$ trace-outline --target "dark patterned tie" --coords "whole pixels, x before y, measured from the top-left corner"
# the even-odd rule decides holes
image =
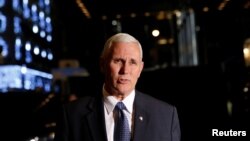
[[[114,139],[114,141],[130,141],[130,133],[128,120],[124,112],[123,113],[123,109],[126,109],[125,105],[121,102],[118,102],[115,107],[115,109],[114,109],[116,114],[115,121]]]

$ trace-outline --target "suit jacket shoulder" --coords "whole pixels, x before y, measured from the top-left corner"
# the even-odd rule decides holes
[[[161,108],[159,109],[163,108],[166,109],[173,110],[173,108],[177,108],[175,106],[169,103],[167,103],[167,102],[156,98],[150,95],[137,91],[136,92],[136,99],[140,100],[139,101],[135,100],[140,104],[143,104],[141,105],[148,107],[144,109],[148,109],[147,108],[153,109],[158,108],[156,109]],[[149,109],[148,111],[150,111]]]
[[[57,131],[55,141],[83,141],[81,140],[88,141],[96,140],[101,141],[106,141],[105,127],[103,109],[103,104],[101,98],[102,97],[91,96],[87,96],[81,98],[77,100],[63,105],[62,109],[62,113],[60,115],[58,122]]]
[[[82,97],[74,101],[64,104],[63,106],[65,109],[66,110],[71,112],[76,113],[76,111],[82,113],[88,112],[86,111],[93,106],[94,106],[94,105],[97,101],[98,100],[94,97],[90,96],[85,96],[87,97]]]
[[[134,103],[135,113],[134,122],[135,120],[134,133],[134,141],[141,141],[139,140],[148,141],[180,141],[180,129],[178,116],[176,107],[173,105],[161,100],[155,98],[149,95],[136,91],[135,101]]]

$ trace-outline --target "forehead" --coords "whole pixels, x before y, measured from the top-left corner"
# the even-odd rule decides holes
[[[111,48],[113,55],[116,54],[125,53],[129,54],[140,55],[140,49],[137,43],[135,42],[114,42],[111,47]]]

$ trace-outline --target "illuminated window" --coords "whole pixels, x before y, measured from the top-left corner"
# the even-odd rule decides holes
[[[5,14],[4,16],[0,11],[0,33],[2,33],[6,31],[7,21]]]
[[[8,54],[8,46],[4,39],[0,37],[0,46],[2,47],[2,51],[1,55],[4,57],[6,57]]]
[[[53,60],[53,54],[51,50],[52,32],[53,31],[52,26],[50,0],[0,0],[0,43],[1,55],[0,78],[0,92],[7,92],[13,90],[34,90],[38,88],[42,89],[46,92],[49,92],[50,90],[52,76],[51,74],[36,70],[36,67],[39,67],[39,70],[44,68],[47,72],[48,64],[43,62],[48,62]],[[23,64],[32,68],[27,68],[11,64]]]
[[[16,38],[15,43],[15,56],[16,60],[20,60],[22,56],[21,49],[21,44],[22,46],[21,39],[20,38]]]
[[[21,90],[19,91],[26,90],[34,90],[38,88],[42,88],[44,91],[45,92],[51,92],[52,74],[39,71],[32,69],[24,67],[26,66],[12,65],[6,65],[4,66],[0,66],[0,77],[1,75],[0,84],[0,92],[7,92],[13,90]]]

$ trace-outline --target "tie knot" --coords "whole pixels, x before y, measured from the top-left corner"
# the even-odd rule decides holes
[[[116,105],[116,107],[120,109],[121,110],[127,109],[126,108],[126,107],[123,102],[118,102]]]

